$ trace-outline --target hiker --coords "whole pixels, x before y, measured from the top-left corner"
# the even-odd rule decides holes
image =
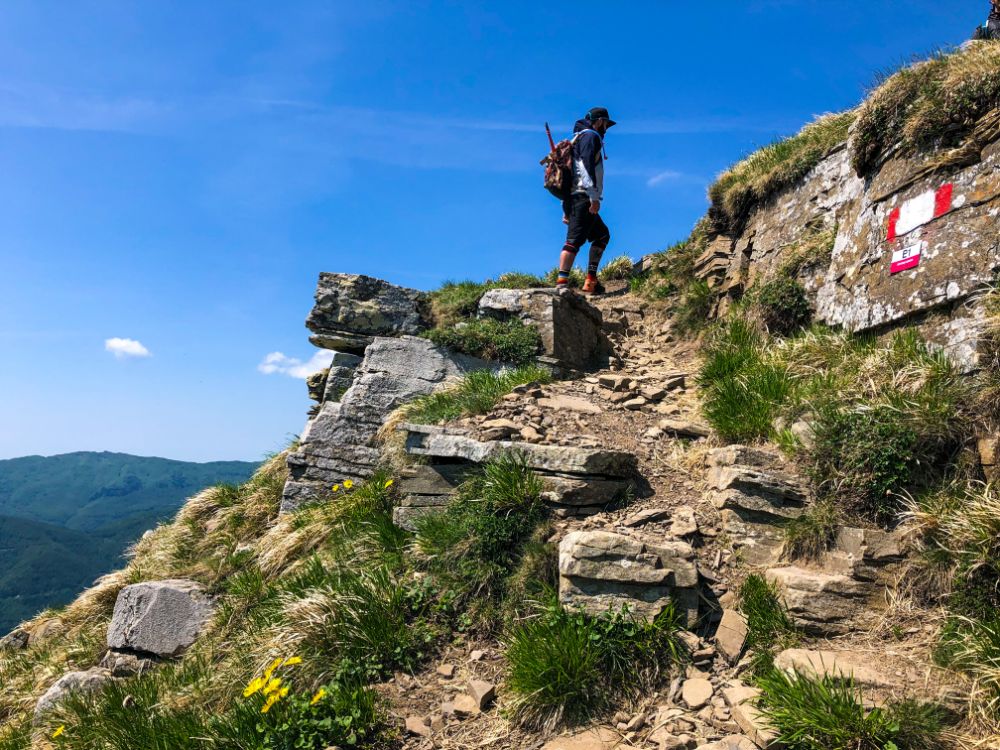
[[[976,40],[1000,40],[1000,0],[991,0],[991,12],[985,25],[978,27],[973,38]]]
[[[583,291],[589,294],[601,294],[604,290],[597,277],[597,272],[604,252],[610,240],[610,233],[600,215],[603,187],[604,156],[603,151],[604,137],[608,129],[616,124],[610,117],[607,108],[595,107],[575,123],[572,147],[573,183],[570,196],[563,201],[563,222],[568,225],[566,241],[561,252],[556,288],[568,288],[569,274],[579,250],[586,242],[590,242],[588,269]]]

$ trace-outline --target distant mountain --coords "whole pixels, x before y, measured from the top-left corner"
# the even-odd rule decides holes
[[[213,484],[244,482],[258,466],[254,463],[237,461],[194,463],[108,452],[79,452],[49,457],[33,456],[0,461],[0,635],[44,608],[68,603],[97,577],[117,567],[123,550],[146,530],[174,514],[186,498]]]

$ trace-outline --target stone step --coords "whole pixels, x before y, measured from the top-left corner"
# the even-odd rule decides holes
[[[778,587],[789,613],[796,625],[802,628],[807,634],[817,636],[836,636],[864,627],[873,619],[875,614],[869,606],[876,587],[871,584],[855,580],[849,576],[809,570],[794,566],[766,570],[765,577]]]
[[[856,651],[813,650],[798,648],[783,650],[775,659],[775,666],[791,674],[798,673],[813,676],[830,676],[853,680],[856,686],[890,690],[899,687],[899,680],[890,676],[871,666],[874,660],[871,655]]]
[[[628,478],[634,474],[637,464],[636,456],[629,452],[598,449],[577,448],[566,446],[542,445],[516,441],[478,441],[453,428],[405,423],[398,428],[406,432],[406,451],[410,454],[437,458],[462,459],[476,463],[482,463],[512,451],[521,453],[525,458],[529,467],[533,469],[553,473],[596,475],[607,477]]]
[[[560,598],[564,605],[581,608],[593,614],[605,613],[611,607],[618,609],[625,605],[638,617],[653,619],[672,599],[691,627],[698,618],[698,570],[693,548],[685,542],[656,541],[605,531],[578,531],[565,535],[559,546]]]

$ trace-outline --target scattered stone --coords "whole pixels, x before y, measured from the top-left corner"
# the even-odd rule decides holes
[[[641,389],[640,392],[641,396],[651,402],[659,402],[666,396],[667,390],[661,387],[649,386]]]
[[[697,710],[707,705],[711,699],[714,692],[714,689],[709,679],[697,678],[685,680],[682,685],[681,694],[682,698],[687,706],[692,710]]]
[[[598,378],[598,383],[603,387],[616,392],[627,391],[632,382],[630,378],[624,376],[612,374],[601,374]]]
[[[632,528],[638,527],[649,523],[667,519],[671,514],[671,510],[667,508],[650,508],[630,515],[623,522],[624,526]]]
[[[712,431],[706,426],[694,422],[678,419],[665,418],[659,421],[657,425],[658,429],[666,433],[671,434],[679,438],[685,438],[696,439],[709,437]]]
[[[496,688],[494,684],[489,682],[474,679],[469,681],[468,687],[470,696],[475,700],[479,710],[485,710],[494,700],[496,693]]]
[[[110,672],[101,668],[95,668],[85,671],[77,671],[68,673],[59,678],[41,697],[36,704],[34,715],[35,723],[38,724],[40,719],[47,713],[56,708],[71,694],[85,695],[97,692],[112,678]]]
[[[454,677],[456,670],[455,664],[442,664],[437,667],[437,674],[447,679],[450,679]]]
[[[109,670],[113,677],[129,677],[141,674],[155,666],[157,662],[152,658],[134,653],[117,651],[112,649],[107,652],[100,662],[100,666]]]
[[[698,746],[695,750],[759,750],[758,746],[748,738],[742,735],[731,735],[712,743]]]
[[[134,584],[122,589],[117,598],[107,636],[108,648],[143,652],[162,657],[175,657],[193,644],[214,612],[214,604],[199,584],[193,581],[175,579]]]
[[[869,655],[852,651],[813,650],[797,648],[783,650],[775,659],[775,666],[790,673],[795,672],[852,679],[858,686],[889,689],[898,687],[898,680],[890,679],[888,675],[870,666],[873,660]]]
[[[682,538],[694,535],[698,532],[698,523],[693,509],[687,506],[683,506],[675,510],[673,516],[673,521],[670,532],[673,537]]]
[[[428,737],[431,735],[431,728],[427,723],[425,718],[414,716],[408,716],[405,721],[405,727],[407,732],[415,736]]]
[[[587,414],[601,414],[602,411],[600,407],[585,399],[561,395],[539,399],[538,405],[543,408]]]
[[[747,622],[742,614],[732,609],[724,609],[715,639],[719,651],[730,664],[735,664],[742,654],[748,632]]]
[[[762,748],[770,747],[776,738],[776,733],[769,727],[763,716],[752,702],[760,693],[759,689],[747,687],[741,683],[735,683],[732,687],[725,688],[722,692],[734,720],[750,741]]]
[[[461,694],[456,697],[454,701],[454,711],[457,716],[464,717],[477,715],[482,712],[476,700],[471,696],[466,694]]]
[[[543,745],[541,750],[628,750],[631,746],[623,743],[620,735],[609,728],[603,727],[599,727],[553,739]]]
[[[636,411],[640,410],[647,404],[647,400],[641,396],[629,399],[623,402],[622,405],[625,409]]]
[[[469,660],[475,662],[481,661],[485,655],[485,651],[481,650],[474,650],[470,653]]]

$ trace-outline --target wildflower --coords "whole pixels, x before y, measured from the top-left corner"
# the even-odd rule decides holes
[[[265,677],[259,677],[252,680],[246,687],[243,693],[243,697],[249,697],[260,691],[266,683]]]
[[[52,739],[55,739],[61,736],[65,731],[65,725],[60,725],[53,733],[51,736]]]
[[[285,660],[283,666],[293,666],[302,663],[302,657],[294,656]]]
[[[320,688],[311,699],[310,705],[314,705],[324,698],[328,692],[324,688]]]
[[[343,482],[344,488],[348,490],[352,489],[354,484],[352,480],[348,479]]]
[[[282,684],[282,678],[274,678],[269,681],[262,691],[263,695],[269,695],[275,693]]]
[[[339,483],[338,485],[334,485],[331,490],[335,493],[339,492],[340,488],[340,487]]]
[[[276,669],[282,665],[284,659],[280,657],[274,660],[268,668],[264,671],[263,678],[265,683],[270,680],[271,676]]]
[[[387,489],[393,485],[394,481],[393,479],[388,479],[384,484],[383,489]]]
[[[286,686],[279,691],[271,693],[261,710],[261,713],[267,713],[275,703],[289,694],[289,687]]]

